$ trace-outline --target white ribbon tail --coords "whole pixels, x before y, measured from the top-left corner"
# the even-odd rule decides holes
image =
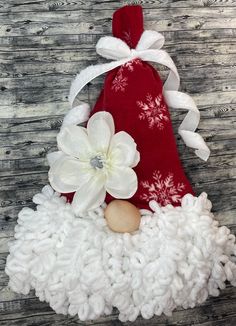
[[[76,106],[69,110],[69,111],[65,116],[63,120],[61,128],[64,128],[65,126],[72,125],[77,125],[85,122],[88,120],[90,113],[90,106],[86,103],[81,103],[80,105]]]
[[[179,133],[184,142],[188,147],[196,149],[195,150],[195,154],[200,158],[205,161],[207,161],[209,157],[210,153],[210,151],[205,142],[200,134],[196,133],[186,130],[179,130]]]
[[[178,132],[186,145],[190,147],[195,149],[195,154],[206,162],[209,157],[210,151],[202,137],[202,136],[195,132],[195,131],[198,126],[200,119],[200,113],[193,99],[188,95],[184,93],[177,91],[164,91],[164,95],[167,105],[175,109],[183,109],[188,110],[187,114],[179,127]]]
[[[76,77],[72,83],[70,89],[69,96],[68,98],[71,106],[73,107],[75,104],[75,100],[78,94],[83,88],[86,85],[94,79],[103,74],[129,61],[129,59],[122,59],[122,60],[110,62],[110,63],[95,65],[90,66],[81,71]]]

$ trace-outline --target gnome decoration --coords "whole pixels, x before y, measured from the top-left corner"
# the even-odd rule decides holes
[[[71,87],[69,100],[72,107],[65,117],[57,139],[58,151],[48,154],[50,185],[45,186],[40,194],[34,195],[33,202],[37,204],[36,211],[25,207],[19,214],[14,242],[10,244],[10,253],[7,260],[6,271],[10,278],[9,285],[16,292],[26,294],[33,288],[40,299],[48,302],[57,313],[76,315],[83,321],[98,318],[103,315],[111,314],[113,307],[118,308],[120,321],[134,321],[140,313],[146,319],[163,313],[169,315],[178,306],[185,308],[192,307],[205,301],[209,295],[217,296],[227,280],[236,286],[236,266],[234,262],[236,251],[235,238],[226,227],[220,227],[211,212],[211,204],[205,192],[196,197],[180,163],[168,107],[188,111],[178,131],[186,145],[192,148],[200,159],[207,160],[210,152],[202,137],[195,132],[201,116],[191,96],[178,91],[180,81],[176,67],[167,53],[160,48],[164,45],[164,38],[159,32],[143,30],[143,15],[141,5],[123,7],[115,12],[113,18],[113,36],[103,37],[98,41],[96,48],[98,54],[113,61],[107,63],[88,67],[77,75]],[[98,76],[107,72],[101,93],[91,112],[87,103],[78,103],[77,96],[84,86]],[[166,66],[170,71],[164,85],[151,62]]]

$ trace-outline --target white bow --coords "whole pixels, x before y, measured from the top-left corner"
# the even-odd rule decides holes
[[[128,45],[120,39],[111,36],[103,37],[99,40],[96,46],[96,50],[98,54],[105,58],[113,60],[113,61],[109,63],[89,66],[78,74],[71,85],[69,97],[69,102],[73,108],[75,105],[75,100],[78,94],[84,86],[95,78],[135,58],[139,58],[144,61],[151,61],[166,66],[171,70],[163,87],[163,95],[168,106],[177,109],[185,109],[189,111],[179,127],[178,132],[187,146],[194,148],[197,156],[206,161],[210,155],[210,151],[200,134],[195,132],[200,120],[200,113],[192,98],[188,95],[178,91],[180,83],[179,75],[176,67],[173,61],[170,57],[167,52],[160,49],[164,44],[164,36],[155,31],[148,30],[143,32],[139,41],[135,49],[130,49]],[[86,121],[84,119],[77,122],[77,123]]]

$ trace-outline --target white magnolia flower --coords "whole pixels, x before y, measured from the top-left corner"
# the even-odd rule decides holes
[[[140,159],[139,153],[136,149],[136,144],[131,136],[127,133],[122,131],[115,134],[114,123],[112,115],[107,112],[103,111],[95,114],[90,118],[87,125],[87,129],[76,125],[72,125],[62,128],[57,137],[59,151],[49,154],[49,162],[51,166],[49,172],[49,180],[53,188],[57,191],[61,193],[75,192],[72,205],[77,214],[96,208],[103,203],[107,192],[115,198],[124,199],[132,197],[137,190],[137,176],[132,168],[136,166]]]

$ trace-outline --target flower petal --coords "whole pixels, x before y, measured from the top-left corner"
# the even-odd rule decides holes
[[[93,115],[89,120],[87,126],[87,130],[89,139],[93,148],[98,152],[103,152],[103,153],[107,152],[110,142],[111,137],[114,135],[114,123],[112,115],[108,112],[104,111],[100,112],[98,112]]]
[[[53,151],[55,152],[48,153],[46,156],[49,166],[53,165],[57,159],[58,160],[60,158],[61,158],[66,155],[61,151]]]
[[[86,183],[84,184],[77,190],[72,202],[72,205],[76,214],[80,214],[92,209],[94,209],[98,207],[103,203],[105,199],[106,193],[104,186],[104,176],[98,174],[92,178]]]
[[[136,152],[133,163],[130,167],[132,167],[132,168],[137,166],[140,161],[140,153],[141,152],[137,151]]]
[[[71,156],[79,158],[81,160],[86,160],[90,154],[89,153],[91,152],[91,148],[88,137],[87,132],[85,128],[73,125],[70,125],[65,127],[61,129],[57,137],[58,148],[65,153]]]
[[[109,150],[109,155],[112,159],[116,165],[122,165],[128,167],[128,166],[133,167],[137,165],[140,159],[139,154],[139,153],[136,149],[137,145],[132,137],[127,133],[123,131],[116,133],[112,138]]]
[[[87,182],[93,175],[93,169],[87,164],[73,158],[66,156],[58,159],[54,162],[50,168],[48,175],[49,175],[49,181],[53,189],[61,193],[73,192],[77,190],[80,186]]]
[[[129,198],[133,196],[137,190],[138,185],[136,173],[130,168],[128,167],[116,167],[109,173],[107,181],[105,187],[108,193],[114,197],[117,198],[121,199],[125,199]]]

